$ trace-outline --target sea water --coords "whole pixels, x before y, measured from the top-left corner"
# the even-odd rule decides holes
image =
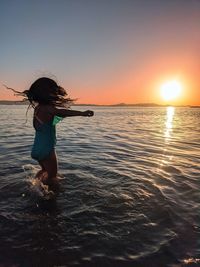
[[[34,181],[34,176],[39,167],[36,161],[31,159],[30,154],[34,136],[34,130],[32,126],[32,111],[29,111],[26,123],[26,106],[20,105],[0,105],[0,266],[40,267],[53,266],[137,266],[141,267],[190,266],[200,266],[200,135],[200,109],[167,107],[155,108],[115,107],[72,107],[78,110],[92,109],[95,113],[94,118],[74,117],[66,118],[57,125],[57,153],[59,165],[60,189],[55,198],[46,199],[38,183]]]

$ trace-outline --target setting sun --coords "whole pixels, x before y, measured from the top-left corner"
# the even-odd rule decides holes
[[[175,80],[171,81],[170,81],[163,83],[165,84],[162,84],[160,89],[161,91],[161,95],[163,99],[163,100],[167,101],[172,100],[174,100],[180,96],[182,91],[182,86],[180,82]]]

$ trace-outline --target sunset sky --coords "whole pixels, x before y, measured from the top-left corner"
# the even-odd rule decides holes
[[[0,99],[15,100],[12,92],[5,89],[1,83],[19,90],[26,90],[34,80],[42,76],[53,77],[61,85],[66,88],[72,98],[78,98],[78,103],[110,104],[121,103],[144,103],[148,102],[162,104],[167,102],[161,97],[160,90],[163,83],[172,80],[179,81],[182,87],[181,94],[170,104],[200,105],[200,0],[194,0],[51,0],[0,0]]]

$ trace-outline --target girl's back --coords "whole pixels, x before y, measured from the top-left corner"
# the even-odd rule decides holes
[[[33,122],[34,128],[37,129],[40,125],[41,127],[41,124],[47,123],[53,120],[54,116],[50,111],[51,107],[50,105],[43,105],[39,104],[35,109],[34,111]]]
[[[47,105],[38,105],[35,109],[33,120],[33,124],[36,131],[34,142],[32,149],[32,153],[31,154],[33,159],[39,160],[39,161],[48,157],[53,149],[56,143],[56,134],[55,125],[53,125],[53,120],[54,116],[49,112],[49,109]]]

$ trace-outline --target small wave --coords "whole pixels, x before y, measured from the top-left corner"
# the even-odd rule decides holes
[[[29,266],[31,261],[33,266],[63,266],[75,264],[82,266],[162,266],[200,266],[199,255],[199,225],[199,177],[200,169],[198,137],[199,129],[199,112],[190,109],[178,110],[174,115],[174,123],[171,129],[166,130],[166,108],[151,108],[145,109],[130,108],[116,109],[96,107],[97,115],[91,120],[86,121],[80,118],[64,120],[58,132],[57,150],[59,165],[63,175],[58,174],[58,178],[62,180],[64,191],[56,196],[56,201],[46,201],[45,197],[49,195],[49,189],[38,180],[34,178],[40,167],[36,164],[32,164],[29,155],[33,134],[32,124],[28,125],[26,129],[18,127],[18,119],[22,119],[25,113],[25,107],[18,106],[13,115],[8,118],[7,115],[14,107],[3,107],[1,116],[2,128],[0,135],[1,154],[0,183],[1,192],[0,203],[1,238],[3,246],[0,246],[0,265],[6,259],[17,259],[15,266]],[[24,136],[23,143],[20,136]],[[164,136],[167,130],[168,137]]]

